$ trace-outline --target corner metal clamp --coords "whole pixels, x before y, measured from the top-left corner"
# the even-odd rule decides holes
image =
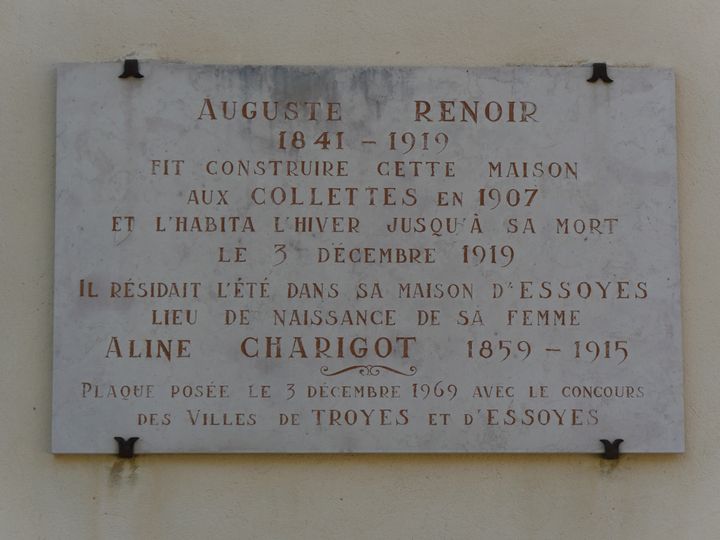
[[[608,460],[615,460],[619,459],[620,452],[619,448],[624,439],[616,439],[612,442],[606,439],[602,439],[601,441],[604,447],[604,451],[601,457]]]
[[[606,63],[593,63],[593,69],[592,76],[586,82],[594,83],[599,80],[601,80],[605,83],[612,83],[613,81],[608,75]]]
[[[139,79],[144,77],[139,71],[139,63],[137,59],[127,59],[124,62],[123,73],[118,77],[124,79],[131,77]]]
[[[131,437],[127,439],[117,436],[114,438],[118,445],[118,452],[117,457],[125,459],[130,459],[135,457],[134,447],[135,443],[139,440],[139,437]]]

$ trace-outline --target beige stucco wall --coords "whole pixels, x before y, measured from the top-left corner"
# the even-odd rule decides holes
[[[0,539],[328,538],[457,539],[720,539],[720,314],[720,173],[720,3],[716,0],[253,0],[0,0]],[[154,456],[123,463],[111,457],[53,457],[49,452],[50,421],[54,154],[54,66],[57,62],[114,60],[130,55],[195,63],[464,65],[573,64],[602,61],[617,65],[673,67],[677,75],[681,253],[686,391],[687,453],[679,456],[626,456],[617,465],[592,456]]]

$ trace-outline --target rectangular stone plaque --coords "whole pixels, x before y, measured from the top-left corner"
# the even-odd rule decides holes
[[[58,69],[54,370],[52,450],[57,453],[115,453],[115,437],[139,437],[136,452],[601,452],[601,439],[624,439],[622,452],[682,452],[684,447],[677,207],[674,77],[667,69],[612,68],[612,84],[587,82],[589,68],[370,68],[194,66],[148,62],[139,65],[144,78],[119,79],[119,64],[63,65]]]

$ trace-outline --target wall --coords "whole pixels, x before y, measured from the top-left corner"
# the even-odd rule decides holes
[[[0,0],[0,409],[0,539],[258,538],[538,539],[708,539],[720,537],[720,429],[715,412],[720,409],[717,300],[720,294],[720,235],[713,229],[720,225],[718,175],[719,164],[720,4],[715,0],[457,0],[295,0],[211,1]],[[104,61],[130,56],[200,63],[458,65],[575,64],[606,60],[609,64],[671,67],[677,73],[681,254],[686,392],[687,452],[680,456],[626,456],[615,464],[592,456],[169,456],[141,457],[131,464],[108,457],[53,457],[49,452],[50,423],[54,152],[54,65],[59,62]]]

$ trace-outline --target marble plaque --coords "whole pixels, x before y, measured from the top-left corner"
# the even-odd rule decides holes
[[[115,437],[138,437],[137,453],[248,452],[601,452],[601,439],[623,439],[622,452],[683,452],[684,444],[678,238],[674,77],[669,69],[611,68],[612,83],[588,83],[589,67],[435,68],[368,67],[198,66],[147,62],[140,65],[144,79],[119,79],[119,64],[61,65],[58,70],[56,211],[52,452],[59,453],[116,453]]]

